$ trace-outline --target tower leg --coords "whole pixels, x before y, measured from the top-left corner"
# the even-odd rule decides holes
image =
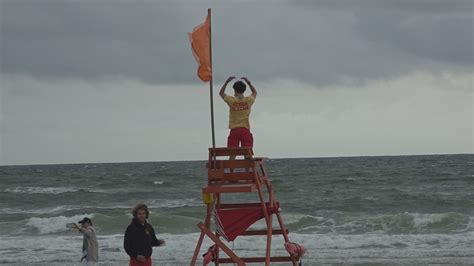
[[[190,265],[193,266],[195,265],[203,240],[204,236],[204,233],[201,229],[201,233],[197,244],[194,252],[192,260]],[[207,211],[205,221],[205,226],[210,227],[211,215],[212,209],[213,211],[213,204],[215,203],[210,203],[208,204],[207,205]],[[200,227],[199,223],[198,226],[199,227]]]
[[[202,223],[199,223],[198,226],[202,231],[204,233],[226,253],[232,260],[236,264],[239,266],[243,266],[246,264],[230,249],[216,236]]]
[[[285,242],[285,243],[290,241],[289,240],[288,236],[284,227],[284,223],[282,218],[280,212],[277,212],[276,214],[280,227],[282,231],[282,232]],[[293,266],[297,266],[297,262],[295,258],[292,255],[292,262]]]
[[[193,266],[196,264],[197,257],[203,241],[204,236],[204,232],[201,232],[198,242],[196,246],[192,260],[190,265]]]
[[[271,250],[272,232],[273,228],[272,223],[272,215],[269,215],[269,220],[268,218],[269,223],[267,223],[267,241],[266,258],[265,265],[268,266],[270,265]]]

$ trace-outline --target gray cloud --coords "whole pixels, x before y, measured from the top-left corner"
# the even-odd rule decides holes
[[[208,6],[213,8],[214,75],[217,82],[229,74],[246,75],[259,80],[270,80],[276,77],[297,79],[314,84],[332,84],[345,79],[364,80],[372,78],[398,76],[417,70],[434,71],[452,70],[471,71],[473,58],[472,48],[472,1],[391,1],[378,1],[250,1],[232,2],[198,1],[191,4],[187,1],[140,1],[131,3],[126,1],[1,1],[1,69],[4,74],[25,74],[44,79],[77,78],[91,80],[99,80],[109,76],[122,76],[153,84],[186,83],[196,83],[196,64],[192,58],[186,33],[203,20]]]
[[[472,12],[473,4],[472,0],[452,0],[448,1],[444,0],[359,0],[355,1],[351,0],[320,0],[316,1],[308,0],[293,0],[292,2],[297,5],[307,8],[328,8],[354,10],[366,10],[372,12],[407,12],[415,14],[432,13],[445,13],[449,12],[464,13],[468,13]]]
[[[121,75],[139,78],[154,83],[162,81],[181,80],[182,71],[175,71],[182,67],[178,55],[189,49],[188,44],[175,38],[180,35],[184,40],[185,32],[173,31],[180,28],[180,19],[172,19],[177,16],[173,6],[166,6],[150,2],[143,2],[136,5],[132,3],[101,1],[94,2],[64,1],[22,1],[20,2],[2,2],[2,68],[4,72],[31,74],[35,76],[56,78],[73,77],[95,79],[110,75]]]
[[[387,50],[391,48],[424,59],[450,63],[454,65],[463,65],[468,67],[472,67],[473,61],[473,19],[472,15],[427,15],[422,17],[415,15],[409,16],[405,15],[399,16],[392,14],[369,14],[359,14],[357,28],[360,33],[367,39],[387,48]]]
[[[333,1],[324,0],[320,1],[295,1],[295,4],[307,8],[330,10],[343,10],[356,15],[355,29],[366,39],[380,44],[388,49],[393,48],[401,50],[422,58],[448,62],[472,67],[473,61],[473,14],[474,2],[470,0],[454,0],[450,1],[438,0],[418,0],[414,1],[408,0],[397,1],[389,0],[365,0],[357,1],[343,0]]]

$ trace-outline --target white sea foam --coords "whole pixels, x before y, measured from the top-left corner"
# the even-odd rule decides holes
[[[474,259],[474,251],[472,247],[474,240],[474,232],[465,234],[415,235],[395,235],[373,234],[351,235],[321,234],[289,234],[291,241],[304,245],[308,251],[303,260],[304,264],[329,263],[366,262],[396,262],[403,261],[436,263],[447,262],[456,264],[469,263]],[[0,263],[13,263],[28,264],[34,263],[61,264],[75,264],[80,256],[82,237],[74,231],[69,235],[55,236],[49,235],[26,237],[0,237]],[[166,240],[166,246],[154,249],[153,261],[155,265],[165,265],[188,264],[192,256],[199,234],[194,233],[181,235],[161,234],[157,236]],[[119,264],[126,265],[128,258],[123,249],[123,234],[102,235],[98,231],[98,238],[100,250],[100,259],[101,263]],[[263,256],[265,252],[265,237],[251,236],[253,237],[240,237],[234,242],[225,243],[240,256]],[[283,245],[283,237],[275,236],[272,242],[272,255],[279,256],[286,255]],[[202,255],[212,243],[206,236],[200,250],[197,263],[202,264]]]
[[[356,234],[367,233],[387,233],[391,234],[414,233],[456,233],[473,231],[473,221],[474,217],[458,213],[452,212],[448,213],[401,213],[389,215],[362,216],[348,217],[315,216],[299,214],[282,214],[286,224],[296,229],[301,233],[315,232],[322,233]],[[257,224],[265,225],[260,220]]]
[[[4,208],[0,209],[0,213],[7,214],[52,214],[64,212],[66,211],[77,210],[84,208],[83,206],[63,205],[59,206],[49,207],[44,208],[28,209],[8,208]]]
[[[116,192],[112,190],[98,189],[95,188],[91,189],[87,189],[88,192],[95,193],[99,193],[112,194]]]
[[[154,181],[155,186],[156,185],[160,185],[164,184],[164,181]]]
[[[67,223],[76,223],[84,217],[88,217],[91,218],[95,216],[92,214],[80,214],[82,215],[77,215],[69,217],[61,216],[51,217],[47,218],[33,217],[27,220],[26,225],[31,227],[37,230],[41,234],[47,234],[63,232],[71,230],[65,227]]]
[[[431,224],[440,222],[444,219],[448,218],[448,216],[454,214],[452,213],[441,213],[437,214],[423,213],[405,213],[413,217],[413,219],[415,227],[425,227]]]
[[[445,230],[453,232],[463,232],[472,231],[473,227],[471,222],[474,217],[452,212],[448,213],[408,213],[400,214],[397,216],[404,215],[412,219],[414,228],[419,232],[423,233],[430,232],[436,228],[439,230]]]
[[[3,192],[12,193],[16,193],[35,194],[58,194],[70,192],[75,192],[80,190],[78,188],[66,187],[14,187],[12,188],[8,188],[3,190]]]
[[[158,199],[144,200],[149,209],[170,208],[188,207],[201,206],[205,206],[200,199],[194,198],[188,198],[184,199]],[[131,205],[113,205],[109,206],[82,206],[82,208],[107,209],[125,209],[130,210],[134,207]]]
[[[188,206],[204,206],[204,205],[201,200],[200,200],[196,198],[188,198],[184,199],[158,199],[160,200],[154,199],[148,201],[147,206],[150,208],[176,208]]]
[[[55,206],[43,208],[27,209],[5,208],[0,209],[0,213],[9,214],[54,214],[68,211],[86,209],[95,209],[99,210],[104,209],[119,209],[130,210],[134,207],[131,205],[120,205],[117,204],[113,205],[94,206],[90,205],[65,205]],[[189,198],[185,199],[174,199],[154,200],[146,201],[147,205],[150,209],[167,208],[174,208],[190,206],[204,206],[202,202],[195,198]]]
[[[302,220],[303,219],[310,218],[316,220],[320,220],[327,219],[327,218],[320,216],[316,216],[304,214],[296,213],[290,213],[284,212],[286,213],[282,213],[282,218],[283,218],[285,223],[287,224],[296,223]]]

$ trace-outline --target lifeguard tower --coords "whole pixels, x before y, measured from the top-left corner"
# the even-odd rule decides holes
[[[305,251],[303,247],[289,241],[287,229],[280,213],[279,202],[277,201],[262,158],[253,157],[253,152],[251,148],[209,148],[209,156],[207,164],[208,179],[207,186],[202,187],[203,199],[207,206],[207,212],[204,222],[198,223],[201,233],[190,265],[195,265],[205,235],[216,244],[210,249],[212,260],[217,265],[224,263],[231,263],[239,265],[246,265],[246,263],[264,263],[268,265],[274,262],[290,262],[296,266],[301,256]],[[240,236],[259,236],[266,237],[266,247],[265,257],[241,257],[225,244],[222,240],[233,241]],[[256,193],[257,202],[226,202],[222,196],[227,193]],[[272,256],[271,247],[273,235],[282,235],[284,241],[283,245],[288,252],[288,256]],[[262,230],[248,230],[250,226],[263,218],[266,228]],[[278,227],[273,229],[273,221],[274,215],[278,222]],[[215,231],[211,231],[211,223],[213,219]],[[221,257],[221,250],[226,256]]]

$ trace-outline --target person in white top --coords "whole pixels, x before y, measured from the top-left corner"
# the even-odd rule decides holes
[[[90,218],[86,217],[79,221],[80,226],[74,223],[74,227],[80,231],[83,235],[82,255],[81,259],[82,265],[94,266],[98,259],[98,243],[95,232],[94,228],[92,226],[92,222]]]

